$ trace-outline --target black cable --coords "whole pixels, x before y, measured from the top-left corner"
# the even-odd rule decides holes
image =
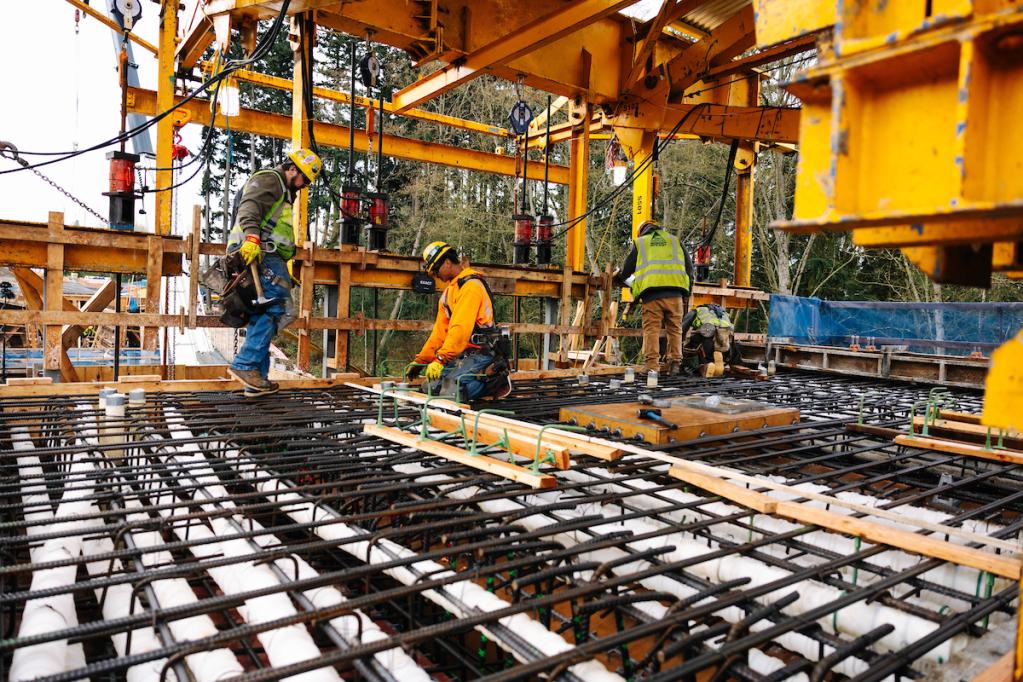
[[[653,153],[642,162],[636,165],[633,170],[625,179],[621,185],[610,192],[602,199],[581,215],[571,219],[554,224],[553,226],[566,226],[553,235],[552,240],[563,235],[577,224],[608,204],[613,199],[626,188],[630,188],[636,176],[645,170],[651,164],[662,149],[672,142],[674,135],[694,113],[710,105],[705,102],[695,105],[683,115],[663,140],[655,141]],[[588,125],[587,121],[584,125]]]
[[[153,117],[145,123],[119,134],[114,137],[86,148],[66,153],[56,152],[25,152],[34,155],[59,155],[61,157],[4,171],[0,171],[0,175],[28,170],[60,162],[128,140],[140,134],[171,114],[178,108],[194,99],[234,72],[262,58],[272,45],[278,35],[291,0],[284,0],[281,9],[270,30],[253,52],[251,56],[242,60],[228,62],[224,70],[205,81],[191,93],[169,109]]]
[[[698,245],[701,247],[710,245],[719,225],[728,193],[734,162],[737,152],[739,140],[734,138],[730,146],[728,159],[726,165],[724,181],[721,195],[715,220],[708,233],[704,235]]]

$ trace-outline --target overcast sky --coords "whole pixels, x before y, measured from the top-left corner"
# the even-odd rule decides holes
[[[0,46],[5,102],[0,115],[0,140],[8,141],[25,151],[70,151],[77,143],[80,149],[117,135],[120,126],[117,63],[111,29],[83,13],[78,36],[75,32],[75,8],[64,0],[33,0],[26,2],[0,1],[0,24],[6,28]],[[66,223],[99,226],[98,221],[30,171],[0,175],[0,218],[46,222],[49,211],[64,211]],[[108,213],[108,198],[101,194],[108,189],[108,162],[102,149],[38,169],[103,216]],[[142,2],[143,17],[133,31],[155,45],[157,41],[159,6],[151,2]],[[135,46],[134,56],[143,88],[156,89],[156,59],[147,51]],[[198,179],[179,193],[178,206],[182,229],[187,229],[192,204],[199,202],[195,189]],[[136,216],[137,231],[152,231],[153,200],[151,195],[146,198],[147,215]],[[185,145],[197,151],[202,127],[190,124],[184,131]],[[17,167],[13,162],[0,158],[0,171]],[[109,0],[92,0],[92,6],[100,7]],[[150,133],[155,149],[155,125]],[[46,157],[25,157],[34,162]],[[143,159],[146,165],[156,165],[153,161]]]

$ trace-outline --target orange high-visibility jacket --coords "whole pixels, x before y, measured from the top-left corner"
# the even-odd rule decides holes
[[[479,273],[467,267],[446,287],[440,298],[437,315],[431,335],[415,359],[417,363],[426,364],[438,358],[445,363],[457,357],[469,347],[470,338],[476,328],[490,327],[494,325],[493,303],[483,282],[472,277],[480,277]]]

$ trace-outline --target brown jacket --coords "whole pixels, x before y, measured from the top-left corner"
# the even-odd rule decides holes
[[[274,173],[261,173],[250,178],[243,190],[236,217],[236,224],[241,226],[245,234],[259,236],[259,227],[261,222],[273,205],[282,195],[282,185],[286,187],[287,183],[284,177],[284,165],[272,169]],[[293,203],[295,198],[294,193],[289,191],[289,195],[284,199],[289,203]]]

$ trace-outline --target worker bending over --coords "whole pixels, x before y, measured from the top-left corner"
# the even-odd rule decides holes
[[[688,334],[686,349],[695,351],[695,368],[703,377],[723,376],[726,361],[731,364],[737,360],[734,339],[734,326],[726,310],[716,304],[702,304],[687,313],[682,323],[682,334]]]
[[[621,284],[630,286],[634,297],[642,303],[643,353],[647,372],[661,370],[660,358],[660,338],[662,323],[667,327],[667,341],[665,375],[671,375],[679,373],[682,356],[682,320],[692,280],[693,266],[690,258],[676,237],[670,234],[654,221],[648,220],[641,225],[633,246],[616,278]]]
[[[235,221],[228,240],[228,251],[239,251],[246,265],[257,263],[264,299],[250,314],[245,340],[229,368],[230,374],[244,385],[246,396],[268,395],[277,392],[279,385],[268,380],[270,344],[276,333],[294,319],[294,308],[291,296],[291,277],[286,264],[295,254],[295,237],[292,222],[292,207],[299,191],[311,185],[321,172],[322,165],[318,156],[307,148],[290,151],[286,162],[272,169],[257,171],[247,180],[236,202]]]
[[[470,268],[463,268],[457,253],[447,242],[435,241],[425,248],[423,258],[427,273],[448,284],[440,297],[436,320],[430,336],[413,361],[417,364],[409,370],[409,378],[416,378],[425,364],[425,375],[433,394],[457,394],[460,400],[471,401],[484,397],[503,398],[510,394],[512,388],[508,373],[508,341],[495,324],[493,297],[487,284],[480,274]]]

